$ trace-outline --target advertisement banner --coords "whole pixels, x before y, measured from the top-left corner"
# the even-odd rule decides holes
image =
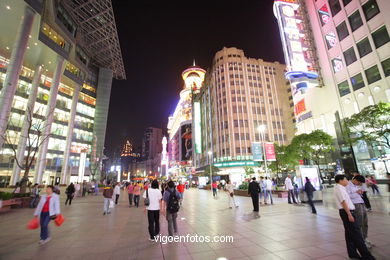
[[[192,156],[192,128],[191,124],[186,124],[181,126],[181,161],[184,162],[188,160],[191,160]]]
[[[263,161],[263,153],[262,146],[260,142],[253,142],[252,145],[252,151],[253,157],[253,161]]]
[[[265,152],[267,161],[276,161],[276,157],[275,148],[273,143],[268,142],[266,143],[265,144]]]

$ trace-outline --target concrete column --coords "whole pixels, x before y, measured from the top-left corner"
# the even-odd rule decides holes
[[[79,85],[75,87],[72,100],[72,104],[70,114],[67,133],[66,145],[64,153],[64,161],[63,163],[61,176],[62,176],[61,180],[61,184],[67,184],[68,175],[69,167],[69,162],[70,152],[72,141],[74,125],[75,118],[76,114],[76,110],[79,96],[80,90],[82,86],[80,85]]]
[[[26,50],[34,19],[35,14],[34,10],[27,6],[26,6],[19,29],[16,35],[16,39],[14,44],[9,62],[7,66],[6,76],[4,81],[3,88],[0,94],[0,136],[4,136],[7,126],[12,104],[13,99],[17,88],[19,77],[23,62]],[[4,138],[0,138],[0,148],[4,145]]]
[[[35,182],[41,184],[43,174],[46,167],[46,156],[48,148],[49,138],[48,136],[51,134],[51,128],[54,117],[54,112],[56,105],[57,98],[60,80],[62,74],[64,69],[64,58],[57,54],[57,63],[56,69],[54,73],[52,83],[50,89],[50,94],[45,114],[45,120],[43,124],[42,134],[41,145],[39,149],[35,167]]]
[[[26,145],[29,133],[28,132],[31,122],[33,114],[35,102],[37,97],[38,89],[39,84],[42,73],[42,66],[38,65],[35,69],[34,77],[32,83],[27,104],[27,107],[24,115],[24,119],[19,140],[18,145],[17,151],[16,158],[20,165],[24,165],[24,156],[26,148]],[[11,182],[13,186],[18,182],[20,178],[20,174],[22,169],[18,166],[16,162],[14,164],[12,177]]]

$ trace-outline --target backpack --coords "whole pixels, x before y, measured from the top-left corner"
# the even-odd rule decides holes
[[[173,192],[169,189],[166,190],[170,193],[169,199],[167,205],[167,211],[170,213],[174,213],[178,212],[180,207],[179,203],[179,199],[177,195],[176,194],[176,189],[173,190]]]

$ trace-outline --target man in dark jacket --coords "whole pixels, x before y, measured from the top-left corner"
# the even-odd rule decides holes
[[[112,186],[111,186],[109,181],[108,181],[106,186],[105,186],[103,191],[104,203],[104,210],[103,215],[110,214],[110,210],[109,209],[110,203],[112,199],[113,194],[113,190]]]
[[[251,182],[249,183],[248,190],[248,194],[251,195],[253,206],[254,209],[253,210],[256,218],[260,217],[259,212],[259,194],[261,191],[260,187],[258,182],[257,182],[255,177],[253,177]]]
[[[308,200],[308,204],[311,206],[312,212],[313,214],[317,214],[313,201],[313,195],[316,190],[312,184],[311,183],[308,177],[304,177],[306,178],[306,182],[304,187],[304,191],[306,192]]]

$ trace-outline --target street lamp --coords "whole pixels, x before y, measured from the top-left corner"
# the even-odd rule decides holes
[[[210,168],[210,190],[212,190],[212,153],[213,155],[212,151],[208,151],[209,160]]]
[[[264,159],[265,171],[265,175],[268,176],[268,172],[267,161],[265,147],[265,135],[266,125],[263,124],[258,126],[258,130],[260,134],[263,148]]]

